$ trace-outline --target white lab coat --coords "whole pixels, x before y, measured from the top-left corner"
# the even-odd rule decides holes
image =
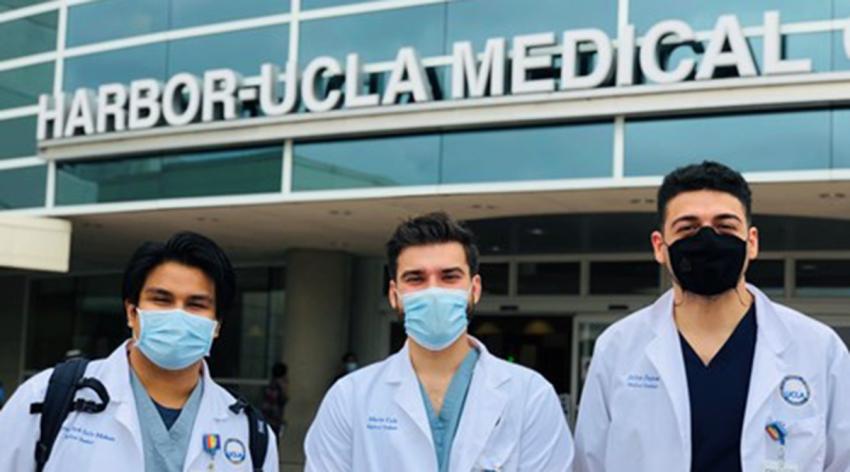
[[[691,463],[691,430],[688,386],[679,336],[673,317],[673,294],[669,291],[654,304],[612,325],[598,339],[580,403],[576,435],[576,469],[583,472],[608,471],[688,471]],[[757,337],[741,442],[743,472],[762,472],[767,462],[779,460],[780,446],[767,435],[765,428],[770,422],[779,421],[786,425],[788,432],[784,464],[796,466],[799,472],[819,471],[844,472],[850,470],[850,355],[845,345],[833,330],[818,321],[770,301],[761,291],[749,286],[756,299]],[[801,376],[808,388],[808,400],[798,406],[783,397],[783,381],[790,376]],[[786,384],[784,392],[795,404],[805,398],[803,385],[793,378]]]
[[[111,397],[106,411],[94,414],[72,412],[64,422],[44,471],[104,471],[141,472],[145,470],[142,439],[136,406],[131,385],[126,342],[105,359],[93,361],[88,365],[85,376],[100,379]],[[248,423],[245,414],[235,414],[227,408],[236,401],[229,393],[210,378],[208,368],[204,364],[203,371],[204,389],[185,460],[184,471],[252,471],[248,437]],[[34,470],[34,447],[39,435],[41,416],[30,414],[30,404],[44,399],[52,368],[37,375],[20,386],[0,414],[0,472],[28,472]],[[278,472],[277,446],[269,429],[270,439],[264,466],[264,472]],[[222,448],[212,457],[204,451],[202,442],[204,434],[219,434]],[[98,398],[89,390],[81,390],[77,397]],[[244,449],[244,459],[239,462],[240,454]],[[225,458],[225,445],[230,453]]]
[[[418,381],[406,345],[402,350],[383,361],[359,370],[339,380],[326,395],[305,440],[306,472],[437,471],[436,453]],[[531,370],[499,359],[488,353],[479,341],[469,338],[479,347],[481,355],[476,364],[463,411],[451,450],[449,470],[453,472],[486,470],[563,472],[572,470],[573,445],[563,410],[553,388],[542,376]]]

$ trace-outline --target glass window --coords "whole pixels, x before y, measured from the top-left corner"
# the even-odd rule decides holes
[[[166,77],[166,43],[160,43],[149,45],[65,59],[63,89],[70,92],[83,87],[94,89],[103,84],[110,83],[121,83],[127,85],[134,80],[141,79],[155,79],[164,81]]]
[[[632,261],[628,262],[593,262],[590,266],[590,293],[594,295],[657,295],[660,291],[660,278],[659,265],[654,261]]]
[[[784,261],[780,260],[764,260],[758,259],[751,262],[746,274],[746,280],[767,294],[774,297],[784,297]]]
[[[56,32],[58,15],[55,11],[43,14],[32,16],[0,24],[0,61],[13,58],[56,50]]]
[[[519,263],[518,268],[518,295],[566,295],[579,293],[580,267],[579,263],[575,262],[557,263],[549,262],[545,263]]]
[[[800,297],[850,297],[850,260],[797,260],[796,265],[796,295]]]
[[[272,63],[284,67],[288,56],[289,30],[287,25],[273,26],[229,33],[191,38],[173,42],[169,44],[168,76],[172,76],[181,72],[189,72],[201,77],[204,71],[217,68],[227,68],[240,72],[244,77],[259,76],[262,63]]]
[[[439,176],[438,161],[440,142],[439,134],[416,136],[392,137],[300,144],[296,144],[294,151],[293,190],[314,190],[437,184]]]
[[[7,209],[35,207],[44,206],[46,189],[46,166],[34,166],[4,170],[0,170],[0,210]]]
[[[169,2],[161,0],[102,0],[70,7],[68,13],[67,47],[72,47],[90,43],[110,40],[163,31],[168,28],[169,18]]]
[[[508,295],[509,269],[509,263],[482,263],[479,267],[479,273],[482,279],[483,293],[489,295]]]
[[[3,120],[0,120],[0,154],[0,159],[31,156],[36,154],[36,137],[37,117],[34,116]]]
[[[713,28],[718,17],[725,14],[736,14],[743,26],[762,26],[764,11],[780,10],[782,22],[793,22],[827,20],[832,18],[832,0],[814,0],[803,2],[796,0],[752,0],[744,2],[737,0],[715,0],[711,1],[693,0],[684,0],[673,2],[660,2],[656,0],[631,0],[629,4],[629,22],[635,25],[639,35],[643,34],[653,25],[661,21],[671,19],[680,19],[686,21],[696,30],[709,30]]]
[[[112,161],[71,162],[59,164],[57,171],[57,185],[56,200],[58,205],[84,204],[169,198],[273,192],[280,190],[282,150],[279,145],[259,148],[208,152],[143,158],[135,158]]]
[[[283,268],[265,268],[236,269],[237,290],[234,299],[233,308],[224,321],[220,335],[216,340],[211,351],[210,364],[211,371],[215,377],[233,378],[268,379],[272,361],[280,358],[280,343],[276,342],[282,325],[284,301],[284,285]]]
[[[607,32],[610,36],[615,37],[617,28],[617,1],[581,0],[538,0],[529,3],[516,0],[467,0],[448,3],[447,53],[451,53],[453,43],[459,41],[472,41],[475,48],[481,51],[487,39],[504,36],[509,42],[512,36],[545,32],[554,32],[559,43],[561,33],[568,29],[597,28]]]
[[[611,176],[612,170],[613,126],[609,123],[530,128],[506,129],[445,134],[443,140],[442,183],[450,183],[578,178]]]
[[[33,5],[47,1],[48,0],[3,0],[0,4],[0,12],[9,11],[27,6]]]
[[[304,21],[300,24],[300,43],[299,62],[306,64],[315,57],[329,55],[343,61],[348,53],[359,52],[361,60],[366,63],[392,61],[401,47],[408,46],[415,48],[422,58],[442,55],[444,48],[445,5],[429,5],[323,19]]]
[[[0,109],[34,105],[38,103],[39,94],[51,93],[54,79],[54,62],[47,63],[9,70],[0,72]]]
[[[121,276],[116,274],[77,278],[65,277],[34,280],[31,284],[30,289],[27,369],[39,370],[51,367],[63,359],[73,350],[79,354],[91,358],[103,358],[129,337],[121,297]]]
[[[212,23],[230,21],[248,18],[285,13],[290,10],[290,0],[241,0],[237,1],[229,0],[171,0],[171,28],[183,28]]]
[[[732,166],[741,172],[789,170],[824,169],[831,167],[830,146],[831,120],[829,111],[801,111],[795,112],[710,116],[702,117],[627,121],[625,144],[625,174],[631,176],[663,175],[677,167],[706,159],[718,161]]]
[[[832,53],[834,66],[834,70],[845,70],[850,69],[850,52],[845,48],[844,37],[847,29],[840,29],[833,32],[832,38]],[[834,0],[833,15],[834,19],[845,19],[850,17],[850,2],[843,0]]]

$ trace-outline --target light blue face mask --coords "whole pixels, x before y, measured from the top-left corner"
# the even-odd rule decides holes
[[[467,313],[469,294],[468,290],[432,287],[427,289],[417,291],[402,295],[402,304],[404,312],[404,321],[406,333],[418,344],[431,351],[439,351],[445,349],[453,343],[462,335],[468,324]]]
[[[178,309],[170,310],[145,310],[137,309],[140,325],[139,339],[134,343],[138,348],[148,359],[161,368],[168,370],[180,370],[190,366],[209,354],[217,325],[216,321]]]

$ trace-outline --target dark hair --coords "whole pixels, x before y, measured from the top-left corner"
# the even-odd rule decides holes
[[[201,270],[214,282],[215,288],[216,319],[222,319],[232,306],[235,290],[235,273],[227,256],[217,244],[205,236],[191,232],[181,232],[174,235],[165,243],[155,242],[145,242],[135,252],[128,263],[123,276],[122,293],[123,299],[133,304],[138,304],[141,291],[151,271],[166,262],[175,262]]]
[[[273,378],[281,378],[287,375],[288,371],[288,366],[284,363],[278,362],[273,365],[271,373]]]
[[[662,228],[665,221],[667,206],[670,200],[682,193],[691,191],[710,190],[727,193],[738,199],[744,207],[748,224],[751,219],[752,194],[749,185],[740,173],[722,164],[711,161],[704,161],[699,164],[694,164],[678,168],[666,176],[658,191],[657,198],[657,207],[659,224]]]
[[[348,351],[342,356],[341,360],[343,363],[347,361],[350,357],[351,358],[355,360],[358,358],[354,352]]]
[[[457,242],[463,246],[470,271],[470,275],[478,274],[479,266],[478,262],[479,252],[474,240],[474,234],[462,224],[454,220],[444,212],[435,212],[409,219],[398,226],[390,239],[386,244],[389,277],[392,281],[396,279],[398,257],[403,250],[409,247],[451,242]]]

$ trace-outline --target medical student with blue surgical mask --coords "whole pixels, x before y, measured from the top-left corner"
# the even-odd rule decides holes
[[[61,428],[43,463],[37,464],[35,450],[45,416],[31,411],[31,405],[45,402],[54,368],[41,373],[20,386],[0,415],[0,471],[103,471],[152,472],[278,470],[277,448],[270,429],[263,421],[250,422],[243,403],[213,381],[205,359],[222,327],[222,322],[234,299],[235,275],[227,256],[213,241],[196,233],[184,232],[175,235],[164,243],[147,242],[136,250],[125,271],[123,281],[124,309],[131,337],[106,358],[85,364],[84,378],[97,385],[105,395],[93,396],[92,387],[73,392],[75,398],[103,404],[101,411],[74,407],[61,423]],[[252,437],[249,433],[249,423],[261,430]],[[261,462],[252,460],[252,443]],[[258,453],[258,443],[265,443],[265,449]]]
[[[403,321],[408,340],[402,349],[385,360],[353,372],[336,382],[324,399],[305,440],[306,470],[320,472],[377,471],[435,472],[502,471],[571,471],[573,454],[572,440],[561,405],[551,384],[535,371],[495,358],[481,342],[467,334],[468,319],[481,296],[482,281],[478,271],[478,251],[470,231],[443,213],[434,213],[407,220],[397,228],[387,245],[389,280],[389,303]]]

